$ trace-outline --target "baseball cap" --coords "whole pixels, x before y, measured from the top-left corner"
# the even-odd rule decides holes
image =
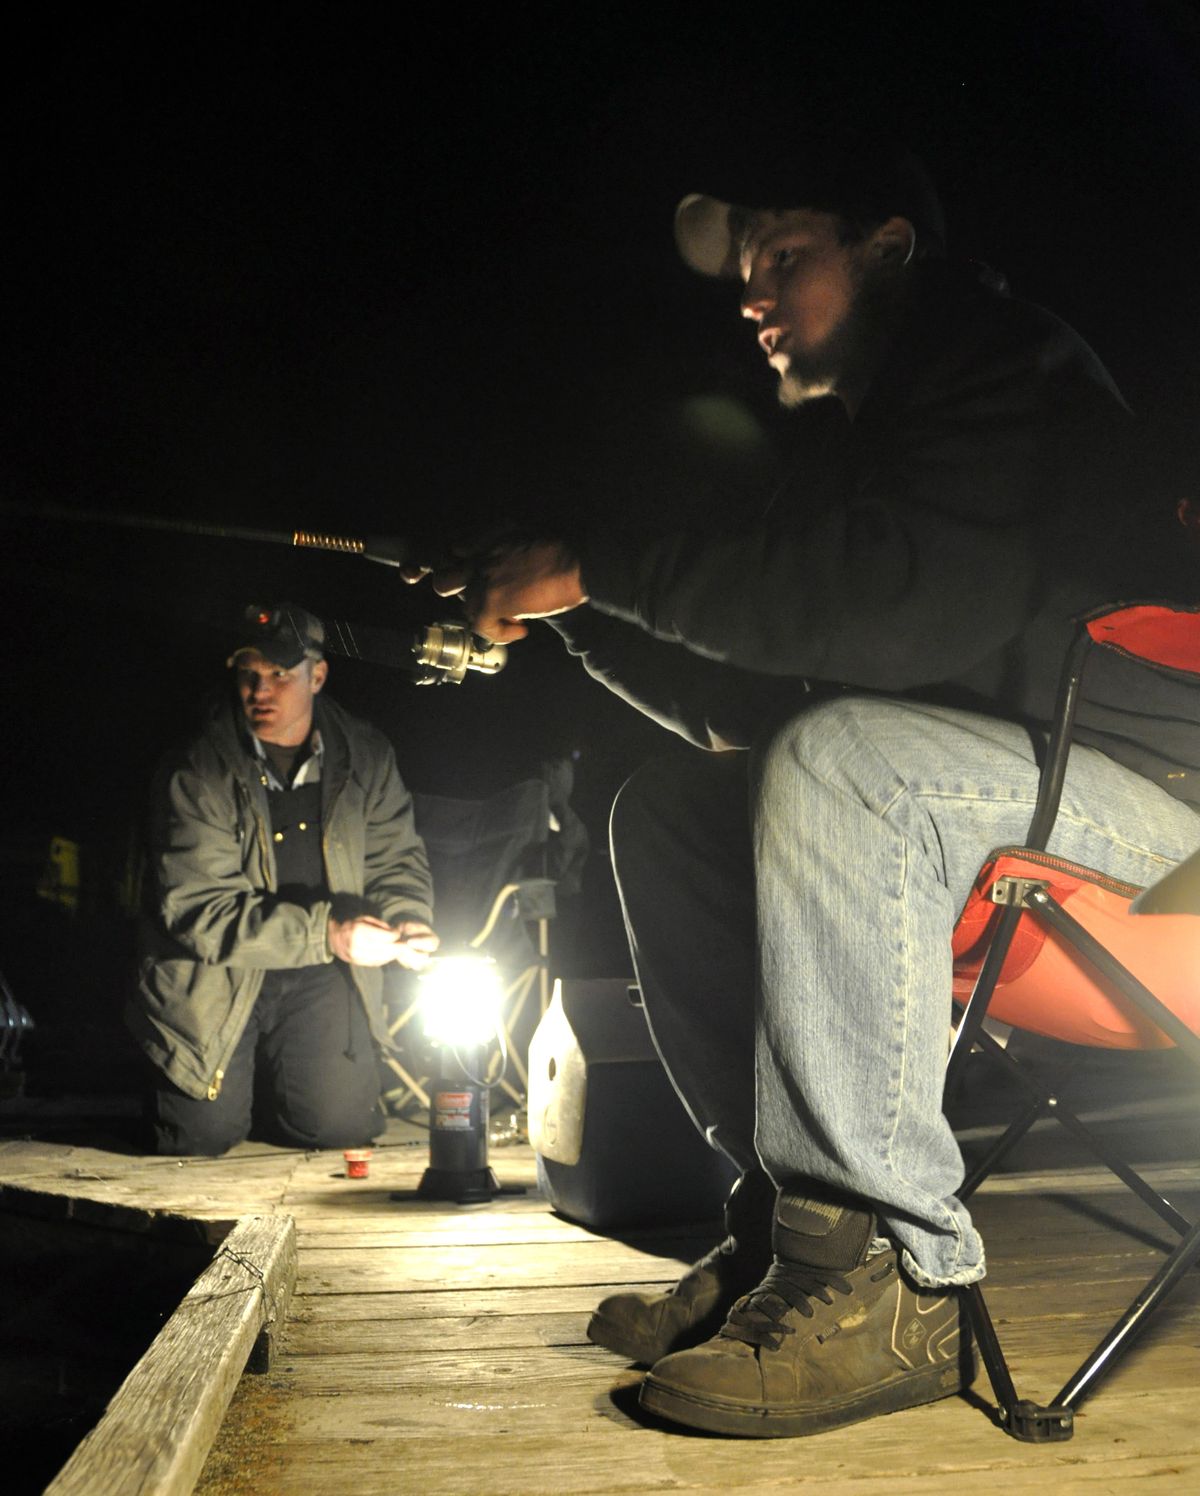
[[[319,618],[295,604],[284,602],[269,606],[251,605],[245,609],[237,646],[231,652],[226,664],[232,666],[240,654],[248,650],[256,651],[269,661],[284,668],[293,668],[305,658],[319,659],[324,657],[325,629]]]
[[[681,256],[691,268],[709,277],[739,279],[741,247],[757,213],[803,209],[836,213],[864,231],[894,215],[907,218],[916,228],[918,252],[925,257],[944,257],[946,234],[944,216],[938,193],[923,163],[904,144],[879,137],[849,135],[830,139],[812,138],[800,153],[776,147],[769,153],[753,153],[741,169],[724,169],[728,194],[692,193],[682,199],[675,213],[675,240]]]

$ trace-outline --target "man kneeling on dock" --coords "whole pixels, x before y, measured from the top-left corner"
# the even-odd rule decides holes
[[[299,606],[250,609],[239,643],[227,661],[232,687],[211,705],[201,733],[164,763],[153,786],[150,823],[150,914],[143,921],[139,984],[126,1013],[130,1028],[155,1068],[150,1094],[155,1146],[160,1153],[218,1155],[249,1136],[302,1148],[345,1148],[366,1145],[383,1127],[376,1039],[383,1039],[382,968],[391,962],[419,970],[439,943],[429,923],[431,886],[427,860],[391,747],[379,732],[322,695],[328,672],[322,623]]]
[[[693,270],[740,282],[740,304],[795,416],[790,476],[754,519],[708,535],[607,527],[537,534],[433,571],[438,592],[462,592],[475,630],[497,642],[521,639],[531,618],[547,618],[597,680],[704,750],[641,769],[620,793],[612,818],[614,861],[640,987],[658,1051],[698,1128],[743,1171],[728,1207],[726,1238],[667,1294],[618,1293],[601,1303],[588,1328],[592,1340],[648,1367],[641,1404],[675,1423],[736,1436],[802,1435],[953,1394],[973,1375],[959,1287],[984,1277],[984,1244],[957,1192],[965,1171],[941,1102],[951,1006],[951,931],[986,854],[1025,835],[1060,665],[1077,613],[1122,596],[1170,595],[1169,532],[1137,514],[1129,412],[1097,356],[1055,316],[1008,295],[996,277],[946,260],[941,207],[920,165],[886,144],[778,134],[755,155],[746,124],[724,195],[686,197],[676,213],[676,242]],[[1185,780],[1163,758],[1163,726],[1131,700],[1082,709],[1052,851],[1133,884],[1149,884],[1196,847],[1197,823]]]

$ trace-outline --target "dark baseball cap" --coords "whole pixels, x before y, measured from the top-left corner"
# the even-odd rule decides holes
[[[862,234],[893,216],[908,218],[917,232],[917,252],[923,257],[944,258],[946,235],[944,216],[938,193],[923,163],[902,143],[868,135],[845,135],[832,138],[810,137],[802,151],[789,151],[777,142],[771,152],[748,152],[744,166],[714,163],[712,193],[692,193],[682,199],[675,213],[675,240],[681,256],[692,269],[710,277],[739,279],[741,248],[756,216],[767,211],[807,210],[837,214]]]
[[[319,617],[294,604],[286,602],[269,606],[251,605],[246,608],[238,637],[240,641],[232,650],[227,663],[232,666],[242,652],[254,650],[271,662],[284,668],[292,668],[306,658],[319,659],[324,658],[325,628]]]

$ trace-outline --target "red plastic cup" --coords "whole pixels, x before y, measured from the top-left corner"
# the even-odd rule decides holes
[[[344,1150],[345,1170],[346,1178],[368,1178],[371,1153],[369,1148]]]

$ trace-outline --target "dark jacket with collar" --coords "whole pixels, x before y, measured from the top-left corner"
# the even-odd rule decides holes
[[[1133,421],[1108,373],[1080,337],[1050,313],[991,288],[976,276],[940,265],[923,268],[911,314],[854,421],[825,422],[759,520],[725,534],[593,532],[583,542],[580,559],[589,605],[552,622],[593,674],[645,711],[702,746],[744,745],[801,704],[814,683],[930,699],[1038,725],[1048,720],[1074,616],[1110,600],[1177,595],[1185,585],[1186,558],[1167,517],[1151,518],[1142,496]],[[1172,709],[1151,692],[1144,698],[1084,702],[1080,736],[1186,798],[1200,798],[1176,773],[1200,769],[1190,733],[1162,736]]]
[[[215,1096],[268,969],[294,968],[333,961],[327,942],[328,918],[336,905],[340,917],[367,911],[389,922],[431,919],[431,884],[424,846],[414,829],[411,798],[400,779],[392,749],[382,734],[321,695],[315,709],[323,745],[321,782],[323,856],[331,899],[316,899],[306,906],[276,898],[276,876],[265,775],[247,745],[234,704],[225,698],[214,705],[200,734],[161,765],[152,793],[149,833],[148,912],[142,923],[138,986],[127,1007],[127,1022],[144,1052],[183,1092],[198,1097]],[[378,969],[350,967],[375,1034],[382,1037],[382,974]]]

